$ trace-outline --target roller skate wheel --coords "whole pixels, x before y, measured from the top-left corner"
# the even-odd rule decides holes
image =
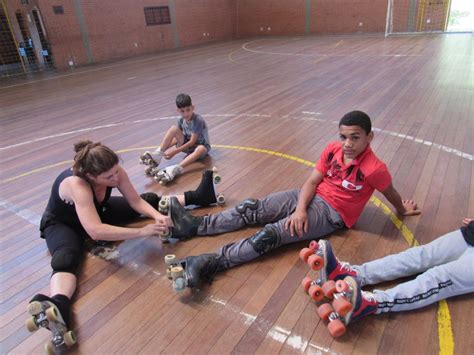
[[[217,203],[220,205],[224,205],[225,203],[225,198],[223,194],[219,194],[217,197]]]
[[[318,307],[317,312],[318,316],[324,321],[328,321],[329,317],[330,314],[334,312],[334,310],[331,305],[332,304],[327,303],[325,303]]]
[[[38,301],[33,301],[28,304],[28,311],[30,315],[34,316],[42,312],[43,311],[41,303]]]
[[[164,257],[165,263],[167,266],[172,265],[176,263],[177,259],[175,254],[169,254]]]
[[[159,203],[159,208],[162,209],[167,210],[169,206],[169,198],[161,198],[160,202]]]
[[[184,290],[186,285],[184,278],[179,278],[173,281],[173,290],[177,292],[180,292]]]
[[[46,355],[54,355],[55,353],[55,348],[56,348],[54,344],[50,341],[46,343],[45,343],[44,347],[44,351]]]
[[[308,248],[303,248],[299,253],[300,258],[303,262],[307,263],[310,256],[314,254],[314,251],[312,249]]]
[[[307,263],[311,268],[312,269],[316,271],[320,270],[323,266],[324,264],[324,260],[321,256],[314,254],[312,255],[310,255],[307,260]]]
[[[171,276],[173,280],[175,280],[182,277],[184,273],[184,271],[182,267],[181,266],[171,267]]]
[[[220,175],[216,174],[214,174],[213,179],[214,184],[219,184],[221,182],[221,178]]]
[[[308,291],[308,293],[313,300],[317,302],[318,302],[322,300],[324,296],[322,289],[319,285],[311,285]]]
[[[58,319],[58,315],[56,307],[49,307],[46,311],[45,313],[48,320],[48,321],[53,322],[57,321]]]
[[[302,280],[301,284],[305,292],[308,293],[308,291],[311,285],[312,281],[312,279],[311,278],[307,276],[308,277],[306,277]]]
[[[337,297],[333,302],[333,307],[336,312],[341,316],[344,317],[352,308],[352,304],[344,297]]]
[[[63,337],[65,345],[69,347],[75,344],[76,342],[76,337],[74,332],[73,331],[69,331],[65,333]]]
[[[334,298],[334,293],[336,292],[335,281],[333,280],[329,280],[322,285],[322,289],[324,294],[327,298],[332,299]]]
[[[343,335],[346,331],[346,327],[343,322],[339,319],[335,319],[328,324],[328,330],[332,337],[337,338]]]
[[[35,321],[35,318],[32,316],[25,321],[25,325],[27,329],[29,332],[33,332],[39,329],[39,328]]]
[[[317,241],[314,240],[310,242],[309,247],[311,249],[315,251],[319,249],[319,245]]]
[[[347,292],[349,289],[349,285],[343,280],[339,280],[335,282],[336,291],[339,293]]]
[[[218,172],[217,166],[216,168],[215,165],[212,169],[213,172],[216,173]]]

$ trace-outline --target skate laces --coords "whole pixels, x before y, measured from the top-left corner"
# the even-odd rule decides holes
[[[347,262],[339,262],[338,260],[338,262],[340,266],[340,270],[346,272],[350,272],[348,273],[352,276],[356,276],[357,274],[356,270],[354,269],[352,265]]]
[[[375,298],[375,295],[371,292],[365,291],[361,291],[361,295],[364,300],[373,304],[377,304],[377,302]]]

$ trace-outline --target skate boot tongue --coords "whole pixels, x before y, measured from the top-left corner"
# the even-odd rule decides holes
[[[201,217],[194,216],[181,206],[178,201],[176,197],[171,197],[170,202],[169,213],[173,223],[172,232],[172,237],[179,239],[186,239],[196,235],[197,234],[197,230],[202,221],[203,218]]]

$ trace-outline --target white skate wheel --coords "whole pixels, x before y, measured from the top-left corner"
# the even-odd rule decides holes
[[[223,194],[219,194],[217,197],[217,203],[220,205],[224,205],[225,203],[225,196]]]
[[[169,254],[164,257],[165,263],[165,264],[169,266],[170,265],[172,265],[176,263],[176,259],[177,259],[175,254]]]
[[[73,331],[69,331],[65,333],[63,337],[65,345],[69,347],[75,344],[76,342],[76,337]]]
[[[35,318],[32,316],[25,321],[25,325],[27,329],[29,332],[33,332],[39,329],[38,326],[35,321]]]
[[[177,292],[180,292],[184,290],[186,285],[184,278],[179,278],[173,281],[173,290]]]

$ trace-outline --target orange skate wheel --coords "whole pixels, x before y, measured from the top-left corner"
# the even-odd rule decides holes
[[[332,337],[337,338],[343,335],[346,331],[346,327],[342,321],[338,319],[335,319],[328,324],[328,329]]]
[[[318,302],[322,300],[324,296],[322,289],[319,285],[311,285],[308,291],[308,293],[312,299]]]
[[[302,249],[301,250],[299,254],[300,258],[300,259],[306,263],[307,263],[308,258],[313,254],[314,254],[314,251],[312,249],[308,248],[304,248]]]
[[[345,297],[337,297],[333,302],[333,307],[338,314],[343,317],[351,310],[353,306],[352,305]]]
[[[336,291],[339,293],[345,292],[349,290],[349,285],[343,280],[339,280],[335,282]]]
[[[321,256],[314,254],[310,256],[309,256],[307,260],[307,263],[311,268],[312,269],[316,271],[320,270],[323,266],[324,264],[324,260]]]
[[[328,321],[329,315],[334,312],[334,310],[331,305],[332,304],[326,303],[324,304],[323,304],[317,309],[317,313],[320,318],[324,321]]]
[[[335,281],[331,280],[329,280],[322,285],[322,289],[324,294],[327,298],[332,299],[334,298],[334,294],[336,291]]]
[[[319,249],[319,245],[317,241],[314,240],[310,242],[309,247],[311,249],[315,251]]]
[[[305,292],[308,293],[308,291],[311,285],[312,279],[310,277],[306,276],[302,281],[301,284]]]

